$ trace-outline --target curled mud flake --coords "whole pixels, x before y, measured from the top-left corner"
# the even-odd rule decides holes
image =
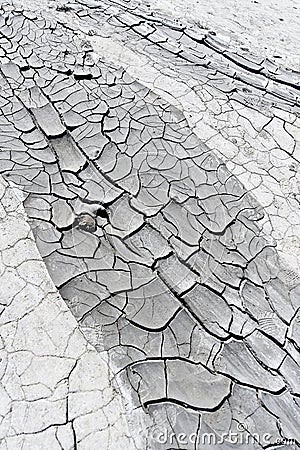
[[[84,231],[86,231],[92,233],[96,231],[97,226],[95,218],[93,218],[90,214],[84,213],[83,213],[76,218],[75,222],[75,226]]]

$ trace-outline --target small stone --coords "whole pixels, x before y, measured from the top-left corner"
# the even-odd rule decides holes
[[[76,224],[79,229],[92,233],[96,231],[97,225],[96,226],[96,221],[91,215],[87,214],[81,214],[76,220]]]

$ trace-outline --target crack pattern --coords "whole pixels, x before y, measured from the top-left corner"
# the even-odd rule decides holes
[[[0,300],[1,307],[0,326],[0,450],[20,449],[24,450],[48,448],[55,450],[84,450],[97,447],[100,439],[104,449],[136,448],[129,434],[124,416],[125,412],[107,363],[107,355],[103,352],[99,353],[86,341],[69,309],[57,291],[38,252],[22,203],[21,192],[9,186],[0,178],[0,215],[1,219],[0,262],[1,289]]]
[[[299,276],[284,267],[276,249],[276,242],[265,232],[270,223],[262,206],[205,141],[195,135],[181,111],[147,87],[136,81],[124,69],[96,60],[88,37],[107,20],[106,34],[112,28],[118,37],[163,65],[171,59],[174,72],[180,70],[183,79],[198,79],[199,89],[217,90],[244,108],[251,106],[255,112],[263,104],[269,114],[259,127],[275,140],[282,153],[297,159],[298,145],[296,139],[299,109],[299,74],[279,68],[269,61],[256,61],[231,52],[212,36],[160,17],[155,19],[140,8],[130,8],[130,3],[80,0],[57,10],[66,16],[71,11],[78,19],[78,30],[54,17],[51,12],[34,13],[8,3],[1,6],[0,101],[0,171],[6,180],[24,190],[24,203],[38,248],[54,283],[88,339],[100,351],[106,349],[117,380],[129,388],[133,407],[152,418],[151,426],[145,427],[144,440],[146,449],[186,448],[177,437],[181,430],[189,434],[212,433],[217,436],[238,430],[252,437],[251,448],[266,448],[290,438],[295,449],[300,440],[299,433]],[[171,443],[157,441],[154,430],[167,430],[175,436]],[[91,26],[86,35],[78,31],[82,22]],[[264,432],[271,435],[268,445],[260,439]],[[22,240],[13,251],[21,254]],[[235,448],[226,439],[223,448]],[[289,114],[296,118],[289,123]]]

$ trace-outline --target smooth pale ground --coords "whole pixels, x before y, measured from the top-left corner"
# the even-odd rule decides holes
[[[197,22],[202,26],[216,32],[217,36],[235,48],[247,48],[255,54],[265,57],[281,57],[275,60],[284,66],[300,71],[300,5],[299,0],[166,0],[136,1],[144,6],[149,5],[152,12],[162,12],[169,16],[173,16],[191,22]],[[16,0],[14,4],[19,4],[25,7],[39,10],[52,9],[57,5],[66,3],[66,1],[58,0]],[[61,13],[57,13],[57,17],[63,17]]]
[[[161,11],[168,15],[171,13],[180,18],[184,18],[191,22],[196,18],[199,24],[216,32],[218,37],[222,37],[225,42],[229,43],[233,46],[246,47],[254,53],[261,56],[276,57],[276,62],[290,68],[300,71],[300,4],[298,0],[177,0],[146,0],[153,11]]]

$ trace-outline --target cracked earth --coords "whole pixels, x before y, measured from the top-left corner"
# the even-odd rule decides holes
[[[213,446],[227,449],[298,448],[300,440],[300,356],[300,191],[299,6],[292,0],[283,13],[276,2],[266,1],[263,20],[256,0],[243,21],[235,14],[222,20],[225,9],[195,2],[171,3],[95,0],[69,1],[0,2],[0,255],[0,449],[117,450],[209,449]],[[295,26],[295,34],[286,33],[288,19]]]

